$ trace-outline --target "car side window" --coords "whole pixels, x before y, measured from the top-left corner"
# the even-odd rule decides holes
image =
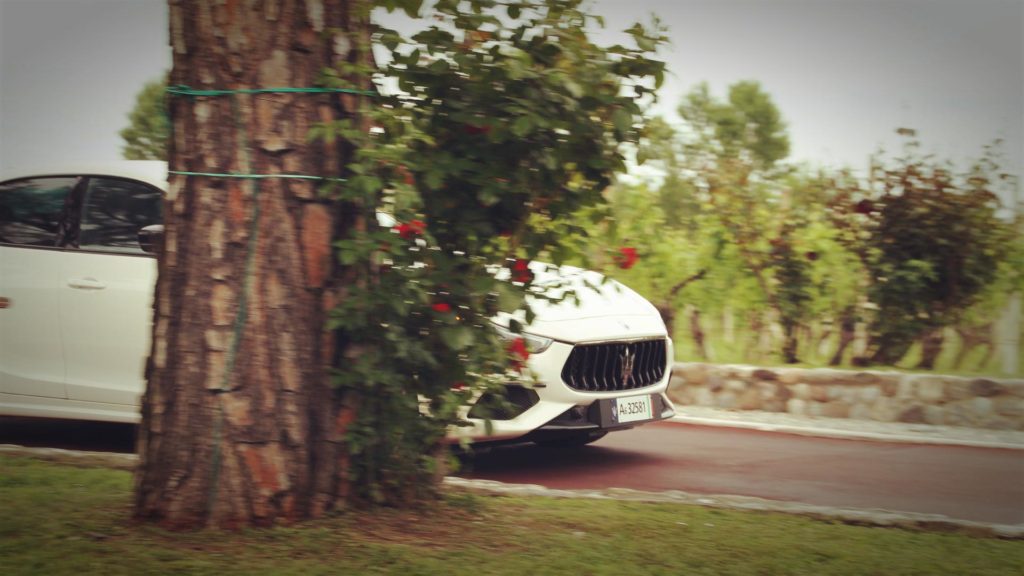
[[[65,244],[68,216],[73,213],[73,209],[69,210],[65,203],[72,202],[71,192],[81,179],[76,177],[42,177],[10,181],[0,184],[0,243],[33,246],[61,246]]]
[[[81,224],[80,249],[125,253],[143,253],[138,241],[138,231],[145,226],[161,223],[161,191],[147,184],[131,180],[112,178],[90,177]]]

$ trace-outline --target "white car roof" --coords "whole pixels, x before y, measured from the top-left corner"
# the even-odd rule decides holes
[[[167,176],[167,165],[166,161],[150,160],[115,160],[111,161],[68,164],[58,164],[54,163],[21,168],[4,170],[0,175],[0,181],[5,181],[30,177],[80,175],[100,175],[134,179],[145,182],[165,191],[168,189]]]

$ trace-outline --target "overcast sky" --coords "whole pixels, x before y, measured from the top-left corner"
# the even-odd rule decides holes
[[[597,0],[594,11],[606,17],[608,29],[598,37],[609,42],[625,41],[616,32],[656,12],[669,28],[672,46],[663,53],[671,72],[655,111],[671,118],[682,94],[704,80],[722,97],[731,83],[747,79],[759,80],[775,100],[789,125],[794,161],[863,169],[869,155],[881,145],[894,149],[896,127],[916,128],[925,148],[962,164],[977,156],[983,145],[999,137],[1005,140],[1010,169],[1020,174],[1024,149],[1024,0]],[[121,153],[119,136],[140,86],[170,67],[165,0],[0,0],[0,169],[44,162],[115,158]]]

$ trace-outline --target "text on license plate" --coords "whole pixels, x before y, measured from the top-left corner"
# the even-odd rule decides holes
[[[653,408],[650,395],[642,395],[615,399],[613,410],[613,421],[620,423],[625,423],[645,420],[649,420],[653,418]]]

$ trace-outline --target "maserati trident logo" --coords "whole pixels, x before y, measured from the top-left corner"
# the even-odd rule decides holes
[[[631,346],[626,346],[620,356],[621,374],[620,372],[621,385],[623,388],[627,388],[630,380],[633,378],[633,373],[636,355]]]

